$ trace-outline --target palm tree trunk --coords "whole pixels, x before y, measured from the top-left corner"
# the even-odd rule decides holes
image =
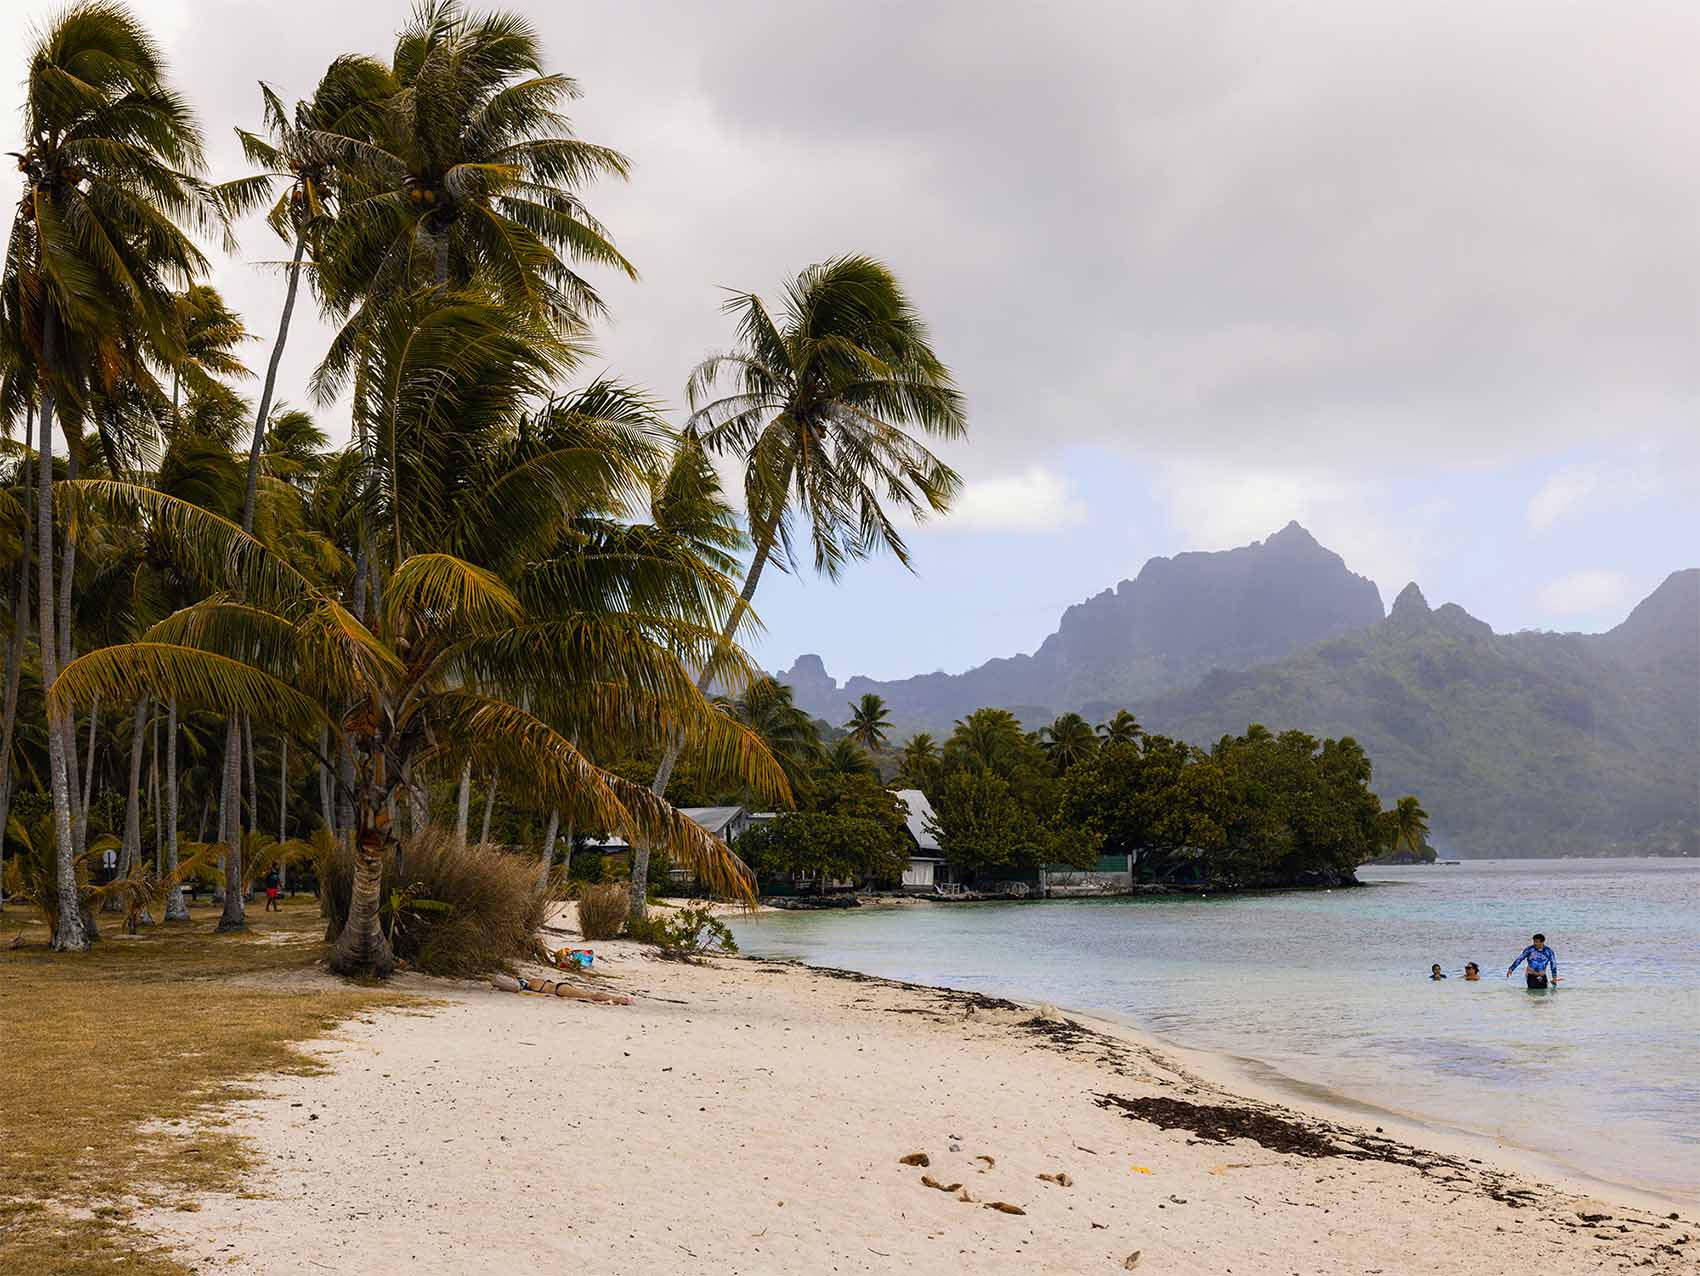
[[[219,819],[222,841],[226,848],[224,861],[225,885],[223,910],[216,931],[220,933],[246,930],[244,890],[242,872],[242,841],[241,792],[242,784],[240,714],[228,719],[222,777]]]
[[[157,709],[150,717],[149,809],[155,823],[155,861],[154,870],[157,877],[164,877],[164,827],[161,817],[159,763],[159,720]]]
[[[396,962],[393,950],[381,927],[380,908],[383,870],[391,842],[377,826],[377,811],[383,800],[382,790],[362,781],[354,831],[355,869],[346,921],[327,962],[332,972],[343,975],[372,974],[382,978],[393,972]]]
[[[147,717],[149,698],[144,695],[138,698],[133,721],[132,740],[124,832],[123,836],[125,873],[133,873],[139,868],[142,856],[142,842],[140,808],[142,769],[146,740]],[[150,926],[154,922],[144,906],[142,921]]]
[[[287,735],[279,735],[279,803],[278,840],[280,844],[287,840],[288,770],[288,752]],[[280,890],[286,892],[288,888],[288,868],[287,861],[279,858]]]
[[[457,807],[455,831],[455,844],[458,849],[464,849],[467,843],[470,808],[472,769],[470,759],[463,764],[457,796]]]
[[[542,851],[538,887],[540,891],[547,888],[552,867],[553,857],[559,825],[560,808],[553,808],[548,821]]]
[[[245,831],[254,832],[259,828],[260,796],[257,781],[256,758],[251,715],[243,714],[242,719],[247,787],[249,798],[244,825]]]
[[[317,767],[322,815],[326,827],[334,838],[337,828],[329,767],[321,760]],[[328,758],[329,744],[329,728],[321,725],[318,743],[318,754],[321,759]]]
[[[8,825],[13,783],[13,749],[21,679],[24,636],[28,624],[30,591],[29,574],[34,526],[29,513],[31,489],[29,468],[25,464],[23,471],[24,508],[25,512],[19,568],[12,595],[12,628],[7,650],[3,709],[0,709],[0,913],[4,908],[4,831]],[[26,445],[34,439],[34,403],[28,409]]]
[[[244,498],[242,528],[246,531],[252,531],[257,494],[257,483],[269,414],[271,408],[280,361],[284,350],[297,294],[305,245],[305,228],[298,230],[287,278],[286,294],[277,337],[270,357],[257,412],[248,465]]]
[[[77,852],[80,856],[87,851],[87,831],[95,768],[94,764],[100,701],[97,695],[91,705],[87,751],[87,762],[81,782],[81,799],[77,810],[75,835]],[[76,757],[74,751],[71,757],[72,766],[71,781],[76,784]]]
[[[479,845],[486,845],[489,841],[491,819],[493,806],[497,789],[498,778],[496,774],[492,772],[483,812]]]
[[[337,827],[340,837],[352,837],[355,830],[355,821],[353,793],[355,778],[351,747],[346,736],[339,732],[339,784],[337,790]]]
[[[178,760],[178,725],[177,702],[174,695],[168,702],[165,811],[166,829],[166,872],[168,879],[175,877],[179,867],[178,824],[179,793]],[[188,921],[189,917],[181,886],[174,883],[167,891],[165,920],[169,922]],[[205,811],[203,807],[203,833]]]
[[[755,542],[755,552],[738,600],[729,615],[721,633],[721,645],[728,644],[748,609],[776,539],[782,507],[761,528]],[[651,849],[646,839],[636,838],[633,846],[628,911],[628,921],[641,921],[645,915],[648,865]],[[663,757],[651,786],[652,793],[658,797],[664,797],[683,747],[683,740],[674,740]],[[705,691],[712,678],[712,668],[703,668],[697,679],[698,691]],[[788,470],[780,487],[781,492],[789,485]]]
[[[69,773],[66,759],[63,714],[57,721],[49,711],[47,731],[54,813],[58,915],[52,946],[57,951],[86,951],[90,943],[83,927],[75,865]],[[54,597],[52,472],[51,449],[54,391],[48,387],[42,397],[36,502],[38,555],[38,624],[44,695],[50,694],[58,674]],[[54,329],[50,318],[46,344],[54,345]]]

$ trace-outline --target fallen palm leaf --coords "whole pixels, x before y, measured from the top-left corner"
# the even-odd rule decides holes
[[[921,1182],[924,1186],[948,1193],[954,1193],[960,1190],[963,1186],[960,1182],[948,1185],[942,1184],[928,1175],[922,1175]]]
[[[995,1167],[995,1158],[989,1155],[984,1154],[980,1154],[973,1159],[985,1162],[985,1168],[979,1171],[982,1173],[991,1168]]]
[[[1003,1201],[986,1202],[984,1208],[992,1209],[1006,1214],[1017,1215],[1025,1215],[1026,1211],[1020,1207]]]
[[[1066,1188],[1073,1186],[1073,1181],[1070,1175],[1065,1172],[1059,1172],[1054,1174],[1044,1173],[1037,1175],[1038,1180],[1050,1182]]]
[[[957,1199],[962,1202],[967,1203],[975,1203],[974,1199],[964,1188],[958,1195]]]

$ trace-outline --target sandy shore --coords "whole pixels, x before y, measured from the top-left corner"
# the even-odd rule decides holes
[[[1186,1273],[1538,1274],[1695,1271],[1700,1231],[1691,1210],[1680,1218],[1553,1190],[1459,1155],[1426,1151],[1258,1099],[1238,1099],[1134,1032],[994,1000],[755,960],[725,959],[698,966],[661,961],[627,943],[597,944],[596,984],[633,994],[633,1006],[600,1006],[413,980],[437,1004],[347,1026],[323,1045],[327,1074],[265,1080],[268,1097],[235,1105],[226,1115],[258,1144],[260,1167],[243,1195],[203,1199],[199,1211],[139,1220],[167,1236],[198,1271],[277,1275],[425,1266],[436,1274],[1121,1272]],[[926,1168],[899,1163],[917,1151],[930,1158]]]

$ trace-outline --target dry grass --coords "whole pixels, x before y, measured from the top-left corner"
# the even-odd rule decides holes
[[[216,909],[198,909],[188,926],[153,928],[137,938],[111,937],[84,956],[48,952],[46,928],[9,909],[0,923],[0,945],[22,930],[23,948],[0,948],[0,1271],[82,1276],[97,1271],[179,1276],[188,1271],[128,1219],[140,1207],[192,1208],[189,1198],[202,1191],[236,1190],[249,1156],[242,1142],[208,1120],[212,1106],[240,1095],[258,1073],[311,1071],[316,1065],[297,1046],[351,1017],[403,998],[386,990],[333,983],[315,976],[324,927],[314,900],[301,897],[273,915],[254,908],[246,936],[215,936]]]
[[[578,924],[581,935],[587,940],[606,940],[618,937],[625,924],[629,905],[629,889],[619,882],[597,885],[586,885],[580,893],[578,903]]]

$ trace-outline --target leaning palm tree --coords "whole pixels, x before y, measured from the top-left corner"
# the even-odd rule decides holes
[[[890,725],[889,713],[882,696],[866,692],[857,701],[852,703],[850,720],[845,724],[849,737],[871,753],[877,752],[887,742]]]
[[[636,273],[583,203],[577,190],[599,176],[625,177],[628,162],[618,152],[576,138],[562,108],[580,94],[575,80],[546,71],[536,28],[512,13],[466,14],[456,0],[425,0],[397,39],[390,71],[398,90],[370,120],[370,128],[339,137],[347,180],[339,219],[329,235],[318,281],[335,309],[351,315],[327,356],[333,365],[352,357],[385,299],[427,284],[460,288],[480,279],[512,307],[533,311],[573,330],[603,308],[594,287],[574,270],[575,263],[607,266],[633,277]]]
[[[207,262],[179,225],[210,226],[210,204],[196,174],[202,166],[201,140],[187,103],[166,83],[161,55],[147,31],[119,4],[87,0],[67,8],[37,42],[30,56],[24,113],[24,145],[18,159],[25,187],[9,240],[0,292],[0,341],[9,356],[0,408],[12,420],[33,402],[40,422],[40,480],[37,486],[40,646],[43,682],[50,690],[58,677],[62,637],[54,608],[52,432],[56,415],[79,419],[93,394],[112,394],[111,373],[140,368],[139,348],[170,354],[176,349],[173,286],[187,283]],[[48,733],[61,901],[53,943],[62,950],[86,948],[77,902],[64,719],[53,718]]]
[[[1078,713],[1070,712],[1059,716],[1049,725],[1040,729],[1041,746],[1059,773],[1089,757],[1095,752],[1098,741],[1090,724]]]
[[[827,755],[815,723],[805,711],[794,704],[792,689],[763,674],[750,683],[738,696],[717,701],[723,710],[756,732],[785,771],[794,793],[806,787],[808,775],[825,761]]]
[[[851,255],[810,266],[786,286],[784,308],[777,321],[755,293],[734,294],[722,308],[738,319],[738,348],[706,359],[691,373],[686,392],[692,412],[687,429],[711,452],[738,456],[743,466],[747,512],[754,549],[741,592],[722,630],[729,643],[743,624],[766,565],[777,557],[781,569],[795,568],[793,522],[804,521],[816,570],[835,580],[845,563],[887,549],[908,566],[907,546],[886,508],[888,502],[915,520],[946,511],[961,483],[956,473],[906,430],[911,427],[945,440],[966,433],[965,405],[946,367],[933,350],[927,328],[894,275],[882,262]],[[664,755],[652,788],[664,794],[680,752],[676,745]],[[634,855],[634,895],[640,880]],[[730,392],[715,397],[724,382]]]
[[[244,526],[251,530],[263,442],[266,438],[278,371],[288,336],[304,261],[310,250],[317,261],[325,233],[334,224],[340,187],[338,160],[345,150],[344,135],[363,131],[376,104],[393,95],[397,87],[385,67],[374,59],[349,54],[333,61],[310,99],[299,101],[291,112],[272,88],[261,82],[265,136],[236,128],[245,155],[260,171],[214,188],[223,206],[235,215],[267,206],[266,222],[293,250],[286,270],[284,301],[255,416],[244,505]]]
[[[1117,711],[1113,717],[1106,722],[1098,724],[1096,731],[1105,743],[1134,743],[1145,733],[1135,715],[1125,708]]]
[[[325,726],[341,730],[353,756],[351,798],[356,869],[348,917],[330,958],[337,972],[388,974],[395,960],[378,922],[382,866],[401,844],[390,810],[423,767],[469,761],[480,771],[501,771],[505,788],[537,803],[569,810],[587,822],[657,842],[717,890],[750,898],[749,873],[722,843],[643,788],[596,767],[564,736],[522,705],[545,694],[570,703],[577,716],[642,745],[683,734],[707,770],[784,799],[784,774],[753,734],[715,711],[697,690],[677,652],[712,663],[720,676],[749,678],[749,662],[698,626],[696,639],[666,618],[599,611],[536,616],[500,576],[452,554],[413,554],[382,575],[371,628],[234,524],[158,492],[110,482],[84,482],[73,494],[83,501],[128,508],[173,541],[191,571],[229,577],[241,592],[214,595],[155,625],[141,641],[97,649],[68,664],[48,697],[57,713],[87,702],[148,694],[230,715],[249,715],[308,742]]]

